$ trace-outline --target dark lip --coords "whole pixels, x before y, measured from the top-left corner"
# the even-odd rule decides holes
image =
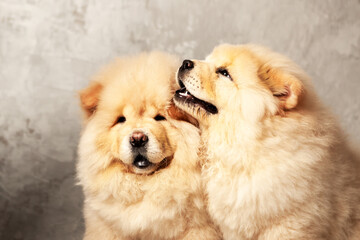
[[[186,88],[183,82],[179,79],[178,81],[181,88],[180,89],[176,91],[174,96],[175,100],[181,102],[195,106],[198,106],[202,108],[209,113],[213,114],[217,114],[219,112],[218,111],[217,107],[212,104],[197,98],[190,93]]]
[[[146,157],[140,154],[136,156],[133,162],[133,164],[136,168],[141,169],[146,169],[154,165],[154,164],[149,161]]]
[[[185,86],[183,82],[179,79],[178,78],[178,82],[180,86],[180,90],[182,88],[185,88]]]
[[[173,155],[170,156],[165,158],[160,162],[156,164],[155,164],[151,162],[144,156],[140,154],[136,156],[133,163],[133,166],[141,170],[148,170],[152,169],[153,171],[145,173],[145,175],[150,175],[160,170],[165,168],[170,165],[171,161],[172,161]],[[149,165],[145,166],[137,166],[134,164],[135,162],[139,163],[140,161],[140,163],[143,161]],[[144,175],[142,174],[140,173],[140,175]]]

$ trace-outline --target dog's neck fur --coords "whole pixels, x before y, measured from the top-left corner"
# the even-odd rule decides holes
[[[251,169],[256,165],[261,164],[258,160],[266,150],[268,144],[274,145],[278,141],[284,141],[289,136],[289,132],[296,133],[291,135],[300,138],[310,133],[314,135],[313,142],[320,138],[328,141],[344,141],[339,139],[335,140],[330,136],[339,129],[336,123],[331,116],[320,106],[317,107],[309,110],[299,109],[296,111],[301,111],[301,115],[296,112],[289,112],[287,116],[276,115],[264,117],[265,118],[255,122],[251,122],[243,119],[239,119],[234,122],[232,118],[226,115],[211,119],[208,125],[199,124],[202,131],[202,139],[207,147],[207,157],[208,161],[215,162],[221,161],[225,168],[235,169],[236,168],[244,170]],[[279,145],[277,150],[281,151],[281,145]]]

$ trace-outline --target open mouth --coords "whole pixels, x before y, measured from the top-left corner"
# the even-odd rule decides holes
[[[179,80],[179,84],[181,88],[175,92],[175,97],[174,95],[175,100],[188,104],[195,106],[198,106],[202,108],[209,113],[213,114],[217,114],[218,113],[218,109],[212,104],[197,98],[190,93],[186,88],[184,84],[181,80]]]
[[[141,170],[148,170],[152,169],[152,171],[146,174],[148,175],[167,167],[171,162],[171,160],[173,157],[174,156],[170,156],[165,158],[160,162],[156,164],[155,164],[151,162],[144,156],[140,154],[136,156],[133,162],[133,166]]]
[[[153,165],[154,164],[150,162],[147,158],[142,155],[138,154],[140,155],[137,155],[133,162],[133,165],[137,168],[141,169],[145,169]]]

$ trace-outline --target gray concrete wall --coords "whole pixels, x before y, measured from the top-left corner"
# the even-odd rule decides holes
[[[347,132],[355,139],[360,140],[360,0],[295,0],[224,0],[220,1],[198,0],[150,0],[146,1],[120,0],[0,0],[0,239],[52,240],[81,239],[83,228],[81,209],[82,205],[82,195],[74,180],[77,143],[80,129],[80,117],[76,91],[86,85],[90,77],[102,65],[116,56],[154,49],[165,50],[187,58],[203,58],[216,45],[223,42],[238,43],[254,42],[266,45],[292,58],[312,76],[320,96],[338,116]]]

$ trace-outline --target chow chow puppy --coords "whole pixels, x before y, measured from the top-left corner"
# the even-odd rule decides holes
[[[222,45],[215,48],[205,61],[191,60],[184,61],[177,74],[179,83],[182,88],[176,92],[174,99],[177,106],[197,119],[202,133],[202,139],[207,149],[207,159],[203,171],[208,197],[208,207],[210,214],[222,231],[225,239],[235,240],[242,239],[276,240],[285,239],[303,240],[316,239],[331,240],[360,239],[360,174],[358,157],[350,148],[339,126],[333,117],[319,102],[305,73],[290,60],[261,46],[251,45],[234,46],[230,45]]]
[[[201,188],[201,171],[197,154],[200,139],[198,129],[187,122],[174,120],[169,116],[188,119],[169,107],[175,85],[175,74],[178,64],[175,57],[159,52],[151,53],[120,59],[105,69],[80,93],[81,105],[85,114],[84,127],[79,146],[79,161],[77,167],[79,181],[83,188],[85,197],[84,210],[86,229],[84,240],[115,240],[212,239],[222,239],[207,213]]]

